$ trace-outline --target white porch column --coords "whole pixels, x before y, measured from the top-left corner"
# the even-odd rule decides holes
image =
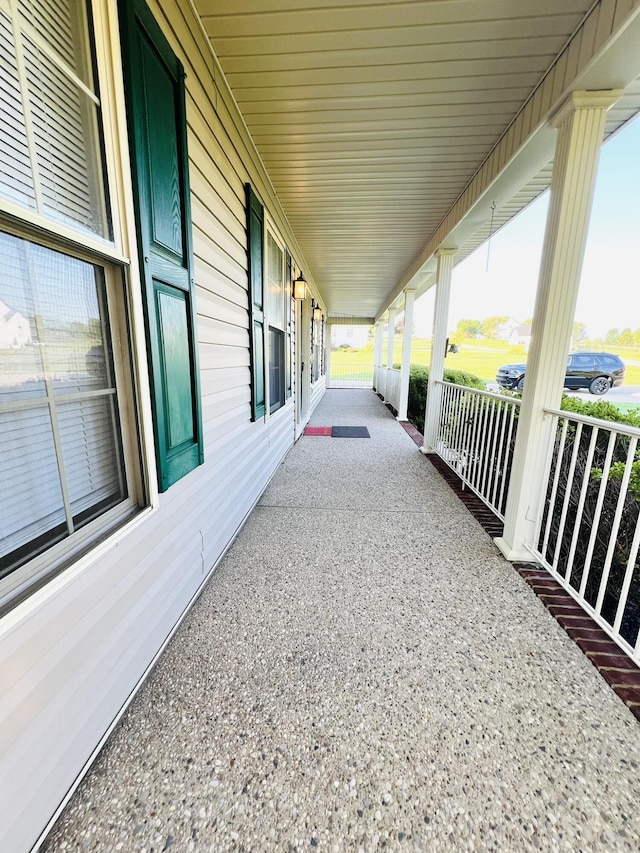
[[[509,560],[531,561],[532,557],[526,545],[533,545],[547,487],[548,466],[553,444],[553,421],[544,415],[543,408],[560,406],[568,352],[586,240],[600,149],[607,110],[621,95],[620,91],[593,92],[574,92],[552,121],[558,131],[551,186],[551,195],[532,328],[532,340],[527,361],[527,373],[523,394],[505,518],[504,535],[495,542]]]
[[[423,444],[421,451],[425,453],[434,452],[434,446],[440,412],[441,388],[435,384],[443,379],[450,298],[454,257],[457,251],[454,247],[437,250],[436,295],[434,313],[432,344],[428,383]]]
[[[383,330],[383,323],[380,319],[375,325],[374,348],[374,386],[376,391],[378,391],[378,378],[379,372],[382,366]]]
[[[395,326],[397,314],[397,308],[390,308],[388,312],[388,330],[387,353],[386,362],[387,378],[386,387],[389,387],[388,372],[393,366],[393,354],[394,346]],[[385,392],[385,402],[388,402],[388,396]]]
[[[415,289],[405,289],[404,310],[404,325],[401,366],[400,393],[397,420],[406,422],[407,418],[411,351],[413,320],[413,313],[415,298]]]
[[[330,379],[331,363],[331,342],[332,326],[330,321],[327,317],[325,324],[325,379],[325,386],[327,389],[331,387]]]

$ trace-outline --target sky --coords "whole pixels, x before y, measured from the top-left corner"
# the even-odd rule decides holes
[[[603,337],[610,328],[640,328],[640,119],[636,118],[602,147],[575,319],[585,323],[589,337]],[[539,270],[549,196],[547,191],[492,237],[487,271],[487,243],[483,245],[454,268],[448,329],[453,331],[460,319],[481,319],[496,315],[508,315],[519,322],[532,317]],[[415,328],[417,336],[432,335],[434,288],[415,302]]]

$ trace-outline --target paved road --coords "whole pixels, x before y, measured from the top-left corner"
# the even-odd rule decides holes
[[[599,399],[603,399],[612,403],[632,403],[640,406],[640,385],[623,385],[611,389],[604,397],[600,398],[591,394],[586,390],[573,391],[567,392],[587,401],[593,402]],[[487,385],[488,390],[495,391],[500,391],[499,386],[495,383],[488,382]]]

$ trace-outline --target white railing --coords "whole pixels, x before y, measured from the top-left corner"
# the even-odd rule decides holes
[[[640,563],[638,556],[640,541],[640,457],[638,453],[639,430],[550,408],[546,414],[556,420],[555,439],[545,506],[532,552],[555,578],[634,661],[640,664]]]
[[[393,368],[386,368],[386,388],[384,397],[385,403],[389,403],[397,412],[399,410],[400,398],[401,371]]]
[[[374,385],[376,392],[384,398],[386,387],[386,368],[380,364],[374,367]]]
[[[460,477],[464,485],[476,494],[503,520],[506,503],[517,423],[516,413],[521,401],[517,399],[439,381],[437,388],[440,398],[440,415],[433,441],[433,449]]]
[[[350,363],[337,363],[332,359],[330,363],[330,374],[329,379],[331,388],[373,388],[374,369],[372,364],[364,364],[356,362]]]

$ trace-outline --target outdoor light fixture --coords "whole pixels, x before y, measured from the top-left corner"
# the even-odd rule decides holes
[[[306,299],[306,295],[307,283],[301,270],[299,275],[293,282],[293,299],[302,301]]]
[[[313,319],[316,321],[320,321],[322,318],[322,310],[321,308],[317,303],[313,309]]]
[[[444,355],[451,354],[455,354],[459,352],[459,348],[458,345],[454,343],[450,343],[448,336],[445,343],[445,350]]]

